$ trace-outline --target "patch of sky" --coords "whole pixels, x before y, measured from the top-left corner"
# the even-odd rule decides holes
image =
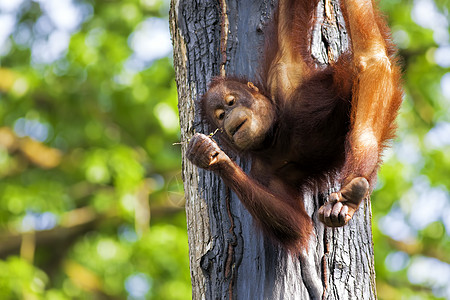
[[[410,282],[414,284],[425,284],[431,287],[433,292],[435,296],[450,299],[450,265],[447,264],[437,259],[428,257],[421,257],[423,256],[413,258],[407,272],[407,275]]]
[[[40,213],[28,211],[22,220],[21,231],[26,232],[35,230],[39,231],[40,230],[48,230],[54,228],[57,224],[57,219],[56,215],[50,212],[46,212]]]
[[[450,105],[450,72],[444,74],[441,79],[441,89],[442,93],[447,100],[449,100],[448,102]],[[450,53],[449,56],[450,58]]]
[[[438,122],[434,127],[429,130],[429,131],[425,136],[424,141],[425,139],[425,145],[428,149],[433,150],[437,150],[442,149],[445,147],[450,146],[450,123],[448,122]]]
[[[406,165],[411,165],[420,164],[423,160],[420,149],[420,142],[419,138],[415,135],[409,134],[405,134],[400,140],[393,145],[394,151],[396,154],[396,158],[402,163]]]
[[[408,223],[405,215],[402,211],[398,205],[394,205],[388,214],[380,219],[379,224],[381,231],[385,234],[396,240],[408,241],[414,239],[416,235],[416,231],[414,231]]]
[[[13,33],[13,38],[16,44],[21,47],[25,48],[30,47],[33,40],[32,24],[28,23],[29,22],[26,22],[18,24],[14,32]]]
[[[125,241],[129,243],[133,243],[137,241],[138,240],[138,236],[135,231],[131,226],[127,225],[120,225],[118,229],[118,234],[119,238],[121,241]]]
[[[447,232],[450,232],[450,218],[448,212],[450,212],[450,195],[443,187],[434,187],[430,186],[430,182],[426,176],[419,176],[413,179],[412,188],[401,196],[398,202],[394,204],[389,213],[380,220],[380,228],[382,232],[396,240],[400,240],[407,241],[415,238],[417,231],[423,229],[433,222],[442,221],[445,227]]]
[[[402,198],[400,202],[406,202],[404,206],[401,204],[405,211],[407,206],[409,206],[409,222],[411,226],[418,230],[425,228],[428,225],[433,222],[441,220],[444,218],[443,212],[449,208],[450,198],[448,192],[444,189],[440,187],[431,187],[428,178],[425,176],[419,176],[414,179],[411,192],[406,194],[415,195],[415,196],[406,201]]]
[[[436,43],[443,45],[448,44],[449,40],[449,33],[448,29],[449,23],[445,15],[440,12],[437,7],[433,0],[415,0],[413,8],[411,13],[412,15],[412,19],[419,25],[425,28],[433,30],[434,34],[433,36]]]
[[[434,53],[434,59],[435,61],[440,67],[445,68],[449,68],[450,66],[450,45],[442,45],[436,49]]]
[[[42,123],[35,119],[19,118],[14,125],[14,130],[19,137],[23,137],[27,136],[41,142],[45,141],[48,137],[50,128],[49,125]]]
[[[22,4],[23,0],[9,0],[5,1],[0,1],[0,12],[4,13],[15,12],[19,7]]]
[[[412,15],[412,19],[420,26],[433,30],[433,36],[435,41],[439,46],[434,52],[434,61],[440,66],[444,68],[450,67],[450,45],[449,20],[444,14],[439,11],[433,0],[414,0],[414,6],[411,13]]]
[[[5,14],[1,13],[3,14],[0,14],[0,25],[1,23],[0,30],[0,56],[6,55],[8,53],[11,46],[8,38],[13,30],[16,24],[16,19],[14,15],[9,13]],[[2,2],[1,0],[0,3]]]
[[[49,64],[64,56],[68,47],[71,35],[80,28],[81,24],[92,15],[93,9],[91,5],[86,3],[76,3],[72,0],[38,0],[43,11],[43,15],[37,21],[34,29],[37,37],[32,46],[32,59],[33,63],[38,63]]]
[[[125,284],[125,288],[129,295],[129,299],[137,300],[138,299],[146,299],[146,295],[150,292],[152,286],[152,282],[150,277],[147,275],[143,273],[138,273],[136,274],[131,275],[126,279]]]
[[[135,30],[130,36],[128,40],[129,47],[134,51],[133,53],[125,64],[126,68],[133,71],[141,71],[147,67],[155,60],[166,56],[170,54],[172,49],[168,24],[168,20],[152,17],[145,20],[138,25]]]
[[[400,251],[395,251],[397,252],[392,252],[388,254],[385,260],[385,265],[391,272],[395,272],[400,271],[407,267],[407,266],[410,261],[409,256],[407,253]]]
[[[34,63],[42,63],[47,64],[51,63],[64,56],[68,47],[70,39],[70,34],[64,31],[56,30],[51,33],[47,39],[39,39],[34,42],[32,48],[32,59]]]
[[[408,32],[400,28],[398,28],[394,27],[393,29],[392,27],[392,34],[395,44],[400,48],[404,49],[409,47],[410,43],[410,38]]]

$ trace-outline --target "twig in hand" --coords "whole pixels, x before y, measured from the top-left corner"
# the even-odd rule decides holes
[[[209,133],[208,137],[209,136],[211,138],[220,130],[222,133],[222,128],[218,128],[213,132]],[[187,142],[180,141],[182,142],[177,142],[172,144],[173,146],[176,145],[182,145],[190,142],[190,140],[189,138]]]

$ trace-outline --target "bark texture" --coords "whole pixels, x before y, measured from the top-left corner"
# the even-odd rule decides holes
[[[171,0],[170,25],[174,48],[174,63],[178,88],[183,160],[183,177],[185,189],[193,299],[376,299],[371,222],[371,212],[369,199],[363,203],[347,227],[336,229],[325,228],[317,219],[317,211],[326,199],[329,191],[305,197],[305,205],[315,224],[315,237],[308,252],[294,258],[264,238],[254,225],[252,218],[234,194],[213,173],[199,169],[184,158],[188,139],[196,132],[208,133],[205,125],[201,119],[196,108],[199,98],[205,91],[211,78],[220,74],[243,76],[251,80],[256,74],[264,40],[263,30],[269,21],[276,6],[276,0]],[[348,37],[337,0],[323,0],[318,7],[311,46],[314,57],[320,65],[336,59],[342,51],[348,48]],[[236,159],[244,169],[248,169],[248,162],[243,161]]]

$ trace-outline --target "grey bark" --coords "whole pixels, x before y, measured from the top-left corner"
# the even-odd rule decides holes
[[[184,158],[188,139],[196,132],[207,133],[207,129],[196,108],[200,96],[204,93],[211,78],[219,75],[222,62],[227,75],[245,76],[251,80],[256,74],[264,40],[263,30],[269,21],[276,4],[276,0],[171,0],[170,24],[174,48],[174,64],[178,89],[183,161],[183,178],[185,189],[193,299],[376,299],[371,222],[370,200],[366,199],[347,227],[336,229],[325,228],[317,219],[317,211],[330,191],[305,196],[305,205],[315,224],[315,237],[312,241],[308,252],[296,257],[290,255],[264,238],[254,224],[252,218],[234,194],[213,173],[199,169]],[[318,8],[311,46],[314,57],[320,65],[336,59],[341,52],[348,48],[348,35],[336,0],[324,0]],[[222,28],[228,19],[229,25],[226,46],[221,52],[220,43]],[[249,163],[237,157],[237,161],[246,171]],[[331,186],[330,190],[336,190],[338,186]],[[221,13],[225,7],[226,16]]]

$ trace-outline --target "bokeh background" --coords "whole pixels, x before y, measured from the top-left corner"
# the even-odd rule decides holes
[[[168,0],[0,0],[0,299],[191,299],[184,200],[181,179],[181,147],[172,144],[179,141],[176,91],[168,26]],[[448,0],[381,0],[381,7],[388,17],[402,60],[406,93],[399,120],[399,133],[392,149],[386,152],[377,187],[373,195],[373,225],[378,291],[379,299],[450,299],[450,20]]]

